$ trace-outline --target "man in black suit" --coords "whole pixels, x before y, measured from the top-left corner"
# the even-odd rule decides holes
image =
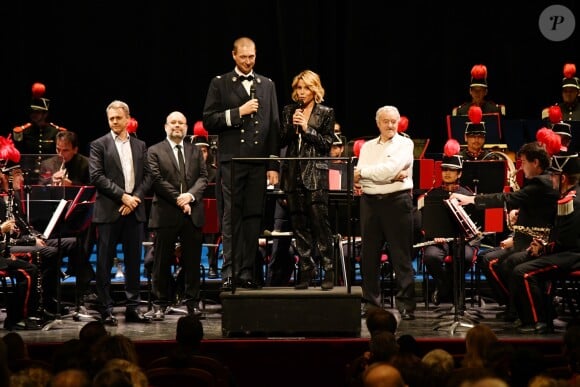
[[[187,131],[187,119],[181,112],[175,111],[168,115],[165,123],[166,139],[150,147],[148,151],[148,162],[154,194],[149,221],[149,228],[155,231],[155,247],[152,280],[153,290],[156,300],[154,304],[153,320],[164,320],[164,309],[171,304],[170,295],[171,263],[170,258],[174,255],[176,242],[180,241],[181,249],[180,264],[184,277],[184,300],[189,314],[201,315],[198,307],[200,296],[200,269],[202,242],[202,228],[204,221],[203,193],[207,185],[207,173],[206,164],[200,148],[191,143],[183,141]]]
[[[255,42],[246,37],[241,37],[234,42],[232,56],[236,65],[234,70],[213,78],[210,83],[203,111],[203,125],[209,132],[218,134],[218,176],[223,198],[222,238],[224,262],[222,268],[222,290],[231,290],[234,285],[246,288],[258,288],[261,279],[256,278],[256,259],[258,247],[258,240],[263,213],[266,185],[277,185],[279,165],[276,158],[279,153],[279,129],[280,125],[275,85],[272,80],[253,72],[256,56]],[[235,162],[234,168],[232,158],[268,158],[272,158],[267,162],[262,160]]]
[[[125,289],[126,299],[125,322],[151,322],[137,310],[140,300],[140,266],[146,216],[144,201],[146,193],[150,187],[150,178],[147,169],[147,148],[145,142],[128,135],[127,127],[130,117],[129,106],[124,102],[116,100],[107,105],[106,112],[111,132],[93,141],[90,145],[89,169],[91,182],[97,189],[92,222],[96,224],[98,237],[97,252],[96,288],[101,306],[101,315],[105,324],[113,326],[117,325],[117,321],[113,314],[113,300],[110,293],[111,281],[111,271],[116,251],[117,243],[122,243],[125,269]]]

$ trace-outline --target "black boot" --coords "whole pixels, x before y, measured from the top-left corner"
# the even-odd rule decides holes
[[[314,273],[314,269],[309,269],[311,270],[301,270],[300,275],[300,282],[299,282],[295,285],[295,289],[300,290],[308,289],[309,286]]]
[[[332,269],[327,269],[329,270],[325,270],[325,275],[321,285],[322,290],[329,290],[333,289],[334,285],[334,270]]]

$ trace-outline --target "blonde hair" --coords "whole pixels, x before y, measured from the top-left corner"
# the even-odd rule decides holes
[[[299,81],[303,80],[309,90],[313,92],[315,102],[320,103],[324,101],[325,90],[322,86],[320,78],[318,74],[310,70],[304,70],[294,77],[292,84],[292,93],[291,97],[293,101],[298,101],[298,97],[296,89]]]

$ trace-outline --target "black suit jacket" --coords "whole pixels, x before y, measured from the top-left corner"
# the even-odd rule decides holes
[[[223,162],[231,161],[233,157],[264,157],[277,156],[279,152],[279,129],[280,125],[275,85],[272,80],[261,75],[254,73],[255,79],[256,95],[259,102],[259,108],[253,118],[249,115],[241,117],[239,113],[239,106],[251,99],[235,71],[231,72],[215,77],[211,80],[204,107],[203,116],[204,127],[212,134],[218,134],[218,161]],[[268,169],[278,171],[278,163],[273,160],[268,165]],[[231,126],[226,125],[226,110],[230,110]]]
[[[108,133],[90,143],[89,169],[91,184],[97,188],[96,199],[93,214],[93,223],[112,223],[118,220],[122,215],[118,211],[122,204],[122,196],[125,192],[124,185],[124,177],[120,160],[112,134]],[[136,219],[140,222],[146,222],[145,196],[150,187],[150,176],[146,170],[147,150],[145,142],[134,137],[130,137],[130,143],[132,154],[135,177],[135,186],[132,194],[140,198],[142,203],[135,210]]]
[[[154,228],[175,226],[183,215],[182,211],[176,203],[176,199],[180,194],[180,181],[178,164],[170,143],[167,139],[150,147],[148,151],[148,167],[151,174],[152,187],[154,193],[149,220],[149,227]],[[206,164],[199,148],[191,143],[183,142],[183,149],[186,168],[186,178],[187,192],[193,195],[195,199],[191,204],[191,217],[194,225],[202,228],[204,221],[203,193],[207,185],[207,173]]]
[[[316,103],[311,113],[306,131],[301,131],[301,144],[299,150],[299,137],[296,131],[296,127],[292,122],[292,117],[297,107],[296,103],[284,107],[282,115],[281,146],[287,148],[285,157],[328,157],[333,139],[335,116],[333,109]],[[328,189],[328,160],[302,160],[298,161],[283,161],[281,172],[281,188],[285,191],[295,191],[296,176],[300,173],[304,187],[310,190]]]

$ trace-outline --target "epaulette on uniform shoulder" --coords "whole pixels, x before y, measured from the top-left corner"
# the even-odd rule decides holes
[[[50,125],[51,125],[60,131],[67,131],[67,129],[58,125],[55,124],[51,122]]]
[[[574,199],[576,196],[576,190],[572,190],[567,193],[567,195],[559,200],[558,201],[558,206],[557,215],[560,216],[565,216],[570,214],[573,213],[574,209]]]
[[[29,128],[29,127],[33,125],[30,123],[26,123],[26,124],[14,127],[13,130],[14,133],[20,133]]]

